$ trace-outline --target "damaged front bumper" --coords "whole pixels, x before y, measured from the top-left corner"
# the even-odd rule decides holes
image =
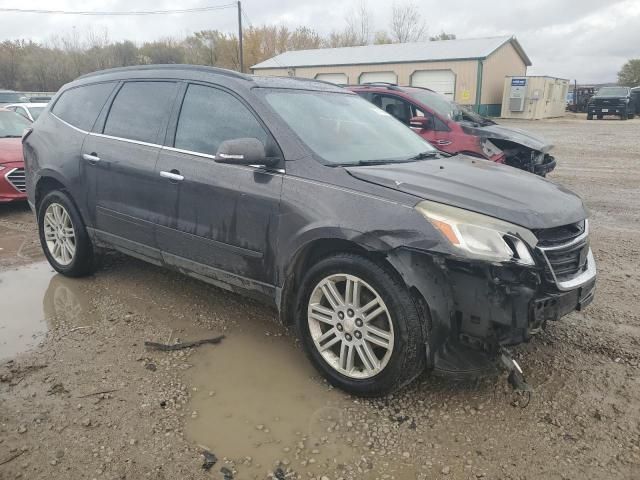
[[[543,266],[529,267],[512,264],[497,264],[459,259],[435,253],[401,248],[391,253],[388,258],[401,274],[409,287],[418,291],[427,304],[427,319],[425,330],[427,357],[430,368],[451,375],[481,375],[495,371],[501,350],[505,347],[527,341],[544,327],[548,321],[555,321],[575,310],[581,310],[593,300],[595,289],[595,264],[589,249],[588,267],[564,288],[549,279],[549,271]],[[544,265],[541,251],[540,265]]]

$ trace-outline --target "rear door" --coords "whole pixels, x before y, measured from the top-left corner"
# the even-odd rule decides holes
[[[128,81],[121,85],[108,109],[97,122],[93,132],[88,135],[83,146],[83,160],[94,170],[96,178],[95,205],[95,217],[96,235],[103,240],[150,260],[160,261],[161,256],[155,245],[154,224],[159,221],[157,205],[165,186],[155,174],[156,163],[178,88],[175,81]]]
[[[213,86],[193,83],[188,85],[175,125],[175,134],[170,137],[158,160],[155,176],[164,182],[165,195],[160,199],[162,209],[167,213],[157,231],[158,242],[166,262],[215,280],[263,291],[271,290],[274,280],[273,264],[283,172],[258,168],[215,163],[214,158],[221,141],[239,138],[256,138],[264,144],[269,156],[281,156],[279,149],[263,124],[245,102],[230,91]]]

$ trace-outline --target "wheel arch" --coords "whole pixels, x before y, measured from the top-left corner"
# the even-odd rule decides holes
[[[375,246],[352,239],[337,237],[326,237],[316,238],[300,246],[283,271],[283,286],[279,288],[276,302],[278,307],[280,321],[286,326],[294,324],[296,307],[295,303],[297,288],[306,270],[320,260],[332,255],[342,253],[354,253],[374,261],[402,281],[403,276],[389,260],[387,255],[394,248],[383,243]],[[428,316],[428,304],[419,290],[411,286],[406,285],[417,305],[424,312],[426,308]]]
[[[63,190],[69,193],[69,190],[63,179],[54,171],[46,171],[41,173],[35,185],[34,194],[34,201],[37,212],[41,201],[47,193],[53,190]]]

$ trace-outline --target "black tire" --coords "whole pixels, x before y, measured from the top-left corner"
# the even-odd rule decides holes
[[[297,296],[296,325],[299,337],[310,360],[325,378],[333,385],[349,393],[360,396],[378,396],[390,393],[407,385],[423,372],[426,365],[426,353],[422,319],[409,291],[401,278],[367,258],[358,254],[340,253],[321,260],[310,268],[302,280]],[[307,316],[307,310],[311,294],[318,283],[328,275],[343,273],[357,276],[375,289],[386,305],[393,325],[394,335],[394,343],[392,352],[386,365],[381,372],[369,378],[355,379],[342,374],[329,365],[318,351],[311,336]]]
[[[593,115],[589,114],[587,116],[587,120],[593,120]]]
[[[627,111],[624,112],[624,113],[620,115],[620,119],[624,121],[628,119],[629,115]]]
[[[38,207],[38,226],[39,236],[42,248],[47,259],[53,268],[58,272],[69,277],[82,277],[90,274],[96,269],[96,259],[92,243],[88,235],[83,221],[77,208],[69,196],[65,191],[57,190],[53,190],[43,198]],[[61,264],[54,258],[47,245],[45,237],[44,217],[48,207],[55,202],[62,206],[70,216],[73,227],[75,239],[75,252],[70,263],[66,265]]]
[[[597,115],[597,119],[600,120],[604,119],[603,118],[603,115]]]

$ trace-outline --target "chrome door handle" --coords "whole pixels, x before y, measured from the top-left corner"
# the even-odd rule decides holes
[[[168,172],[166,171],[160,171],[160,176],[168,179],[175,182],[182,181],[184,180],[184,176],[179,174],[180,173],[176,173],[177,171]]]
[[[84,153],[82,156],[83,159],[91,163],[91,164],[95,164],[99,162],[100,161],[100,157],[98,157],[95,153],[89,154]]]

